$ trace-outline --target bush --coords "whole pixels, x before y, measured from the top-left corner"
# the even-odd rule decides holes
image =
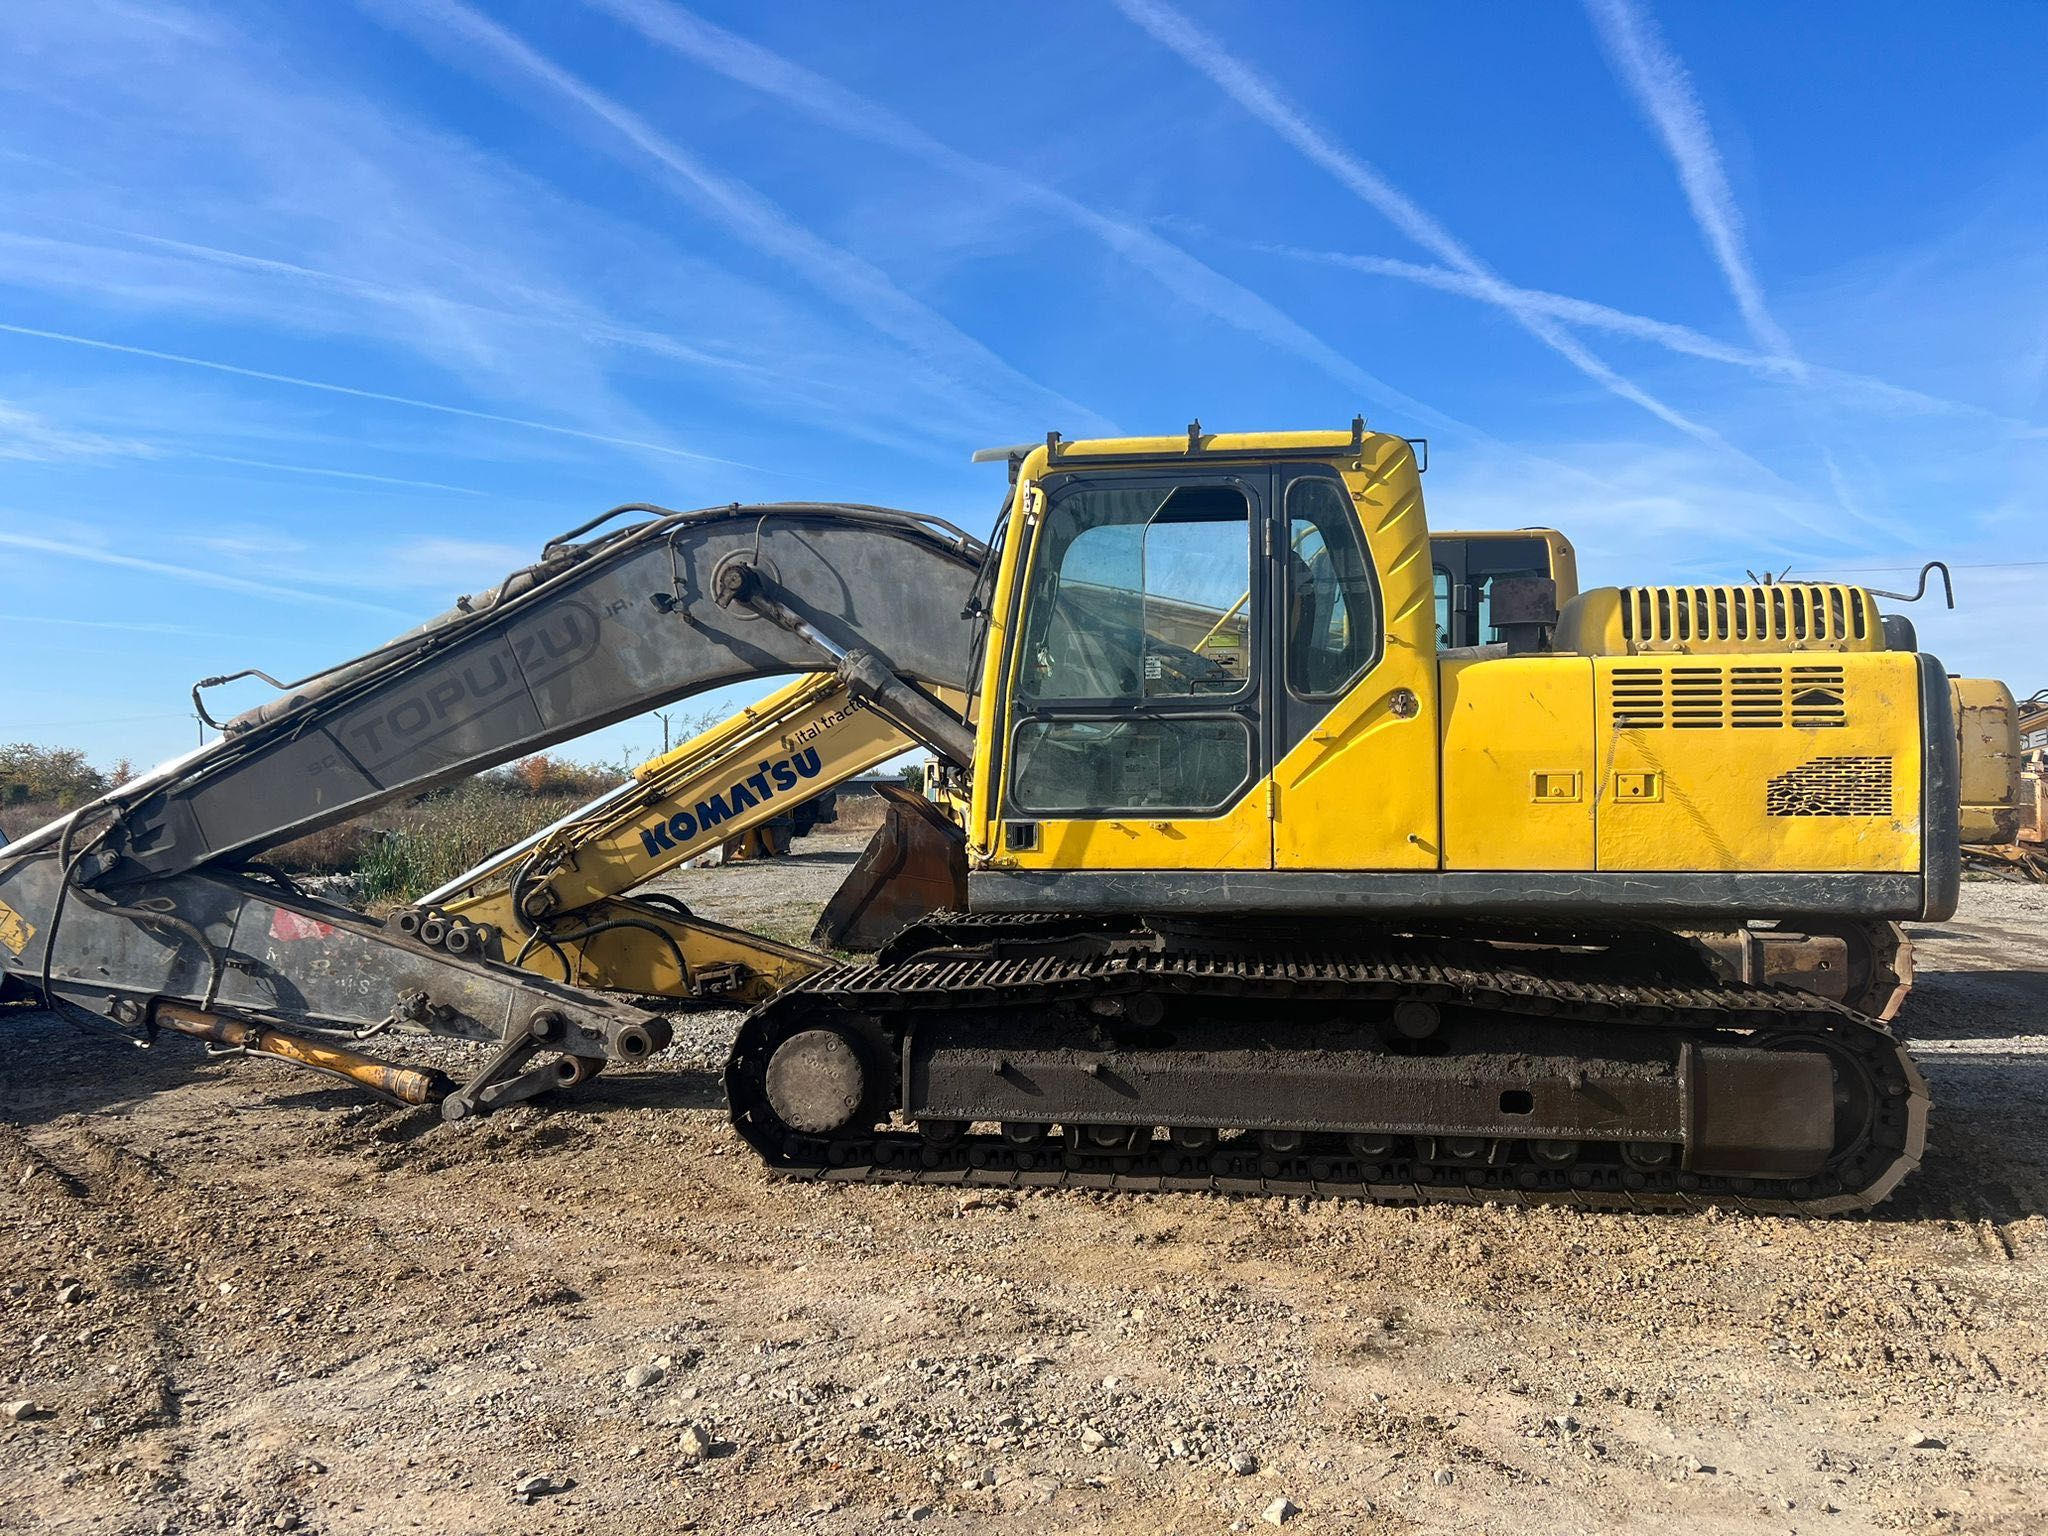
[[[56,819],[64,813],[65,808],[51,801],[27,801],[12,805],[0,800],[0,831],[10,839],[19,837]]]
[[[0,746],[0,805],[13,806],[47,802],[59,811],[72,809],[105,793],[117,780],[91,766],[80,749],[43,747],[18,742]]]
[[[481,781],[508,793],[532,796],[572,797],[581,802],[594,798],[630,774],[630,769],[609,765],[589,766],[551,757],[543,752],[520,759],[509,765],[481,776]]]
[[[392,825],[372,834],[355,865],[366,902],[401,904],[410,902],[465,872],[498,850],[531,834],[592,797],[583,791],[544,793],[511,790],[495,775],[434,794],[406,808]]]

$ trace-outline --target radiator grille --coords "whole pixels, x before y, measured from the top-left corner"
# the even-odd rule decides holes
[[[1775,817],[1838,816],[1890,816],[1893,808],[1893,759],[1876,756],[1834,756],[1817,758],[1768,780],[1766,814]]]
[[[1833,644],[1866,640],[1870,627],[1868,601],[1859,590],[1837,584],[1779,583],[1770,585],[1671,587],[1629,587],[1621,589],[1622,637],[1632,644],[1669,645],[1690,642],[1763,642]]]
[[[1616,667],[1612,674],[1612,722],[1618,729],[1694,729],[1717,728],[1756,729],[1838,727],[1847,723],[1844,669],[1835,665],[1727,666]]]

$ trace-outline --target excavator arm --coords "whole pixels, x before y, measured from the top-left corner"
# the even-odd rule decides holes
[[[444,885],[395,918],[397,925],[579,984],[726,1006],[758,1002],[830,961],[814,951],[709,922],[661,895],[632,900],[627,893],[919,743],[834,671],[805,675],[638,770],[631,779]],[[950,687],[934,686],[931,695],[956,715],[966,714],[966,695]]]
[[[366,1033],[398,1025],[498,1043],[491,1065],[443,1106],[457,1115],[658,1050],[666,1026],[640,1010],[305,896],[257,862],[266,847],[718,685],[827,669],[907,735],[960,762],[972,733],[944,699],[965,697],[983,546],[951,525],[908,513],[839,504],[785,504],[676,513],[645,506],[622,507],[551,542],[535,565],[365,656],[281,690],[277,698],[225,723],[221,738],[0,849],[0,974],[51,1003],[148,1034],[162,1026],[220,1035],[221,1021]],[[602,534],[604,524],[636,512],[645,520]]]

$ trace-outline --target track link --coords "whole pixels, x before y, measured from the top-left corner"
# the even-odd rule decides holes
[[[1560,1203],[1599,1208],[1678,1210],[1718,1205],[1771,1213],[1827,1216],[1877,1204],[1919,1163],[1929,1102],[1922,1079],[1899,1041],[1878,1021],[1802,991],[1696,979],[1614,952],[1500,949],[1475,941],[1406,939],[1277,952],[1261,941],[1238,949],[1161,942],[1140,925],[943,916],[891,947],[882,965],[827,969],[779,995],[745,1020],[726,1070],[734,1126],[772,1169],[795,1177],[993,1187],[1044,1187],[1354,1198],[1385,1202]],[[962,1014],[1030,1019],[1100,1009],[1108,999],[1157,999],[1160,1013],[1205,1004],[1254,1002],[1279,1017],[1312,1004],[1319,1019],[1354,1003],[1363,1011],[1416,1002],[1515,1023],[1535,1043],[1558,1025],[1672,1031],[1697,1045],[1792,1046],[1825,1053],[1860,1106],[1820,1173],[1790,1180],[1632,1167],[1614,1147],[1561,1168],[1519,1141],[1493,1140],[1483,1162],[1440,1154],[1443,1137],[1401,1136],[1389,1156],[1354,1156],[1343,1136],[1303,1131],[1300,1148],[1283,1155],[1249,1132],[1193,1152],[1144,1135],[1111,1152],[1055,1143],[1023,1148],[997,1135],[972,1132],[938,1141],[908,1126],[809,1137],[787,1129],[769,1106],[765,1072],[776,1046],[800,1031],[824,1026],[864,1034],[897,1069],[910,1032]]]

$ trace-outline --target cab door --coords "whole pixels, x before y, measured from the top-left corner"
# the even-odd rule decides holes
[[[1262,717],[1268,692],[1271,472],[1258,465],[1246,469],[1074,472],[1040,481],[1046,505],[1034,539],[1022,617],[1009,665],[1009,710],[1001,768],[1001,855],[1021,870],[1265,870],[1273,857],[1264,781],[1272,756]]]
[[[1428,539],[1405,445],[1348,479],[1324,464],[1282,468],[1275,474],[1267,584],[1273,596],[1268,650],[1267,707],[1272,761],[1272,862],[1275,869],[1394,870],[1436,868],[1440,859],[1435,631]]]

